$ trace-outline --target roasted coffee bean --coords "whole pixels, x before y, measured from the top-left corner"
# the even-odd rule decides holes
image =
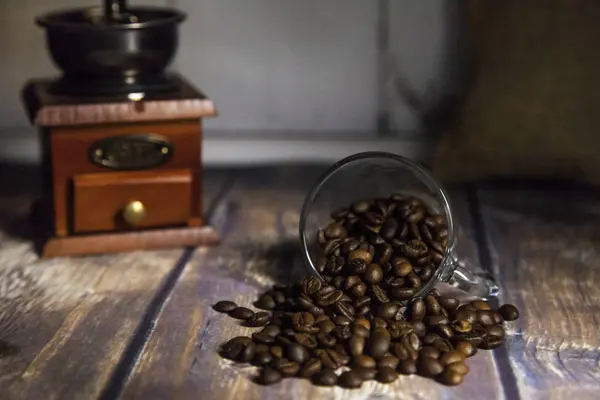
[[[436,339],[432,344],[432,346],[441,352],[448,352],[454,349],[450,342],[446,339]]]
[[[362,308],[360,307],[368,306],[371,302],[371,298],[367,296],[363,296],[358,298],[354,301],[354,306],[357,308]]]
[[[359,374],[351,370],[342,373],[339,377],[337,383],[342,387],[349,389],[355,389],[361,387],[363,381],[359,375]]]
[[[285,355],[288,360],[301,364],[307,361],[311,357],[305,347],[297,343],[293,343],[285,348]]]
[[[376,360],[381,359],[387,352],[390,346],[391,337],[388,331],[382,328],[376,328],[371,334],[368,340],[366,347],[366,353],[372,357]]]
[[[260,331],[263,333],[274,337],[275,336],[281,332],[281,328],[279,326],[273,325],[267,325]]]
[[[228,315],[233,318],[240,320],[246,320],[250,318],[254,313],[253,311],[247,308],[243,307],[238,307],[230,311]]]
[[[428,247],[427,247],[426,243],[420,240],[411,240],[403,246],[403,251],[406,256],[411,259],[417,259],[426,255],[428,251]]]
[[[384,319],[393,319],[400,308],[398,304],[390,302],[380,304],[375,310],[377,316]]]
[[[307,348],[312,349],[316,348],[318,346],[317,339],[313,336],[308,334],[302,333],[294,333],[294,338],[297,343]]]
[[[440,362],[433,358],[429,357],[420,357],[417,364],[417,368],[418,372],[421,376],[428,377],[435,377],[443,372],[444,368]]]
[[[421,299],[416,299],[411,302],[410,315],[412,321],[422,321],[425,315],[426,311],[426,307],[425,302]]]
[[[355,356],[352,361],[352,368],[361,368],[370,369],[375,368],[377,364],[376,362],[372,357],[365,355],[360,354],[360,355]]]
[[[268,352],[256,352],[251,362],[253,365],[257,366],[261,366],[266,365],[272,362],[273,360],[273,355]]]
[[[344,258],[340,256],[331,256],[328,260],[326,267],[325,265],[324,273],[334,276],[340,274],[344,266],[345,262]]]
[[[283,356],[283,348],[280,346],[274,346],[270,348],[270,352],[273,356],[275,358],[282,358]]]
[[[362,336],[354,335],[349,339],[348,344],[349,351],[351,355],[356,356],[362,355],[365,346],[366,340],[366,338]]]
[[[387,328],[388,324],[387,321],[381,318],[377,317],[373,318],[373,324],[374,328],[384,329]]]
[[[257,308],[265,310],[274,310],[277,304],[271,295],[266,294],[262,296],[253,304],[257,307]]]
[[[398,365],[400,360],[396,357],[391,354],[387,354],[377,362],[377,366],[379,369],[384,368],[390,368],[395,370],[396,369]]]
[[[398,262],[394,263],[392,260],[393,275],[397,277],[404,277],[411,273],[413,269],[412,265],[408,262]]]
[[[505,334],[504,330],[501,326],[497,325],[486,326],[487,337],[493,337],[504,338]]]
[[[357,284],[361,282],[362,282],[359,276],[355,275],[350,275],[345,279],[344,284],[343,286],[344,290],[348,290]]]
[[[379,382],[384,383],[390,383],[395,381],[398,377],[398,375],[394,368],[386,367],[382,367],[384,368],[380,368],[377,372],[376,378]]]
[[[398,368],[398,370],[401,374],[408,375],[416,374],[417,372],[417,365],[415,361],[411,359],[405,359],[400,361]]]
[[[463,308],[459,308],[455,316],[456,320],[460,320],[467,321],[472,324],[476,322],[477,320],[477,313],[474,311],[469,309]]]
[[[317,315],[319,316],[315,316],[315,323],[313,324],[317,325],[325,321],[331,320],[330,319],[330,317],[326,315]]]
[[[442,354],[439,359],[440,363],[445,366],[445,365],[457,362],[461,362],[465,360],[465,356],[462,352],[454,350],[446,353]]]
[[[343,296],[343,292],[339,290],[335,290],[335,291],[322,295],[317,295],[315,299],[317,305],[321,307],[326,307],[331,305],[342,298]]]
[[[371,324],[369,320],[367,318],[363,317],[358,317],[360,318],[356,318],[354,322],[356,324],[362,325],[363,326],[369,330],[371,329]]]
[[[358,276],[362,275],[365,271],[367,266],[367,264],[364,259],[360,258],[356,258],[349,262],[348,270],[348,274],[350,275],[354,275]]]
[[[269,385],[277,383],[283,378],[282,374],[278,371],[272,368],[267,367],[262,370],[261,374],[258,379],[260,383],[264,384],[265,385]]]
[[[313,295],[321,289],[323,283],[321,279],[317,277],[312,276],[307,278],[306,278],[302,281],[301,286],[302,293],[303,293],[308,296],[312,296]]]
[[[360,246],[360,242],[356,239],[352,239],[342,245],[341,248],[341,252],[344,256],[348,254],[352,251],[356,249]]]
[[[340,340],[346,340],[350,338],[352,336],[349,325],[342,325],[338,326],[333,330],[331,334],[335,337]]]
[[[433,295],[428,295],[425,299],[426,306],[427,312],[428,314],[433,316],[442,314],[441,313],[441,305]]]
[[[317,358],[313,358],[311,359],[305,363],[298,373],[298,376],[304,378],[310,378],[312,377],[321,371],[322,365],[321,360]]]
[[[281,305],[284,304],[286,299],[284,294],[280,291],[276,291],[271,294],[271,295],[277,305]]]
[[[408,359],[412,359],[412,353],[410,353],[402,343],[394,343],[392,346],[392,352],[398,359],[403,360]]]
[[[334,304],[334,309],[337,314],[344,317],[349,320],[353,320],[355,312],[354,308],[350,305],[344,302],[339,301]]]
[[[432,240],[432,241],[428,243],[431,249],[435,250],[438,253],[443,255],[445,250],[445,243],[443,243],[440,241],[436,240]]]
[[[385,220],[380,230],[380,234],[384,239],[388,241],[394,238],[398,230],[399,225],[397,220],[393,218],[388,218],[390,219]]]
[[[511,304],[505,304],[500,307],[498,311],[502,317],[505,321],[513,321],[519,318],[519,312],[517,308],[513,305]]]
[[[455,386],[461,384],[463,380],[464,375],[452,370],[447,370],[442,373],[441,374],[438,379],[440,383],[444,384],[448,386]]]
[[[269,322],[270,318],[270,314],[266,312],[259,312],[255,313],[249,318],[245,321],[245,325],[249,327],[260,327],[265,325]]]
[[[398,337],[402,337],[411,333],[414,331],[414,325],[407,321],[390,321],[388,324],[388,330],[393,330],[398,332]]]
[[[477,350],[477,347],[473,345],[473,343],[469,341],[460,341],[455,344],[455,347],[458,352],[459,351],[465,355],[466,358],[471,357],[476,354]]]
[[[255,348],[255,352],[257,353],[262,352],[268,352],[270,351],[270,347],[266,344],[256,344]]]
[[[414,288],[394,288],[392,291],[392,296],[396,299],[401,301],[411,299],[409,298],[413,297],[416,292]]]
[[[389,244],[385,243],[378,246],[375,253],[376,255],[376,263],[380,265],[384,271],[383,265],[389,264],[389,262],[393,254],[393,250],[391,246]]]
[[[221,351],[221,355],[226,358],[237,361],[243,362],[247,362],[251,361],[255,354],[256,346],[249,337],[240,336],[232,339],[222,346]]]
[[[317,373],[313,378],[313,382],[317,385],[322,386],[334,386],[338,379],[338,377],[335,372],[333,368],[324,368],[321,372]]]
[[[371,227],[375,227],[381,225],[383,221],[383,216],[377,213],[373,212],[366,212],[362,217],[365,223]]]
[[[328,333],[332,331],[336,326],[331,320],[327,320],[320,323],[319,323],[317,327],[319,328],[320,332]]]
[[[252,338],[254,342],[258,343],[269,344],[273,343],[275,341],[275,337],[271,335],[267,334],[263,332],[252,333]]]
[[[232,311],[236,308],[238,307],[236,303],[229,301],[218,301],[213,307],[214,310],[218,312],[224,313],[228,313]]]
[[[370,206],[369,202],[368,202],[364,200],[360,200],[355,202],[351,205],[351,210],[356,214],[361,214],[365,213],[369,210]]]
[[[424,267],[423,268],[419,274],[419,278],[424,282],[426,282],[430,280],[433,274],[434,270],[435,269],[431,266],[428,265]]]
[[[342,276],[336,276],[332,279],[331,284],[337,289],[341,289],[345,280],[346,279]]]
[[[380,266],[376,264],[369,264],[366,269],[363,275],[363,280],[367,283],[374,284],[378,284],[383,278],[383,272]]]
[[[504,339],[496,336],[490,336],[492,337],[485,338],[479,347],[482,349],[489,350],[495,349],[499,347],[503,344]]]
[[[445,369],[447,371],[452,371],[459,374],[464,375],[468,374],[469,370],[469,368],[465,362],[456,362],[454,363],[448,364]]]
[[[284,358],[280,358],[273,361],[273,365],[276,369],[280,371],[283,376],[288,377],[295,376],[299,372],[300,368],[300,364],[296,362],[291,361]]]
[[[441,296],[437,298],[438,303],[445,309],[450,312],[454,311],[458,308],[459,304],[459,300],[457,298],[445,296]]]
[[[469,322],[464,320],[456,320],[452,322],[452,327],[455,332],[463,333],[467,333],[471,331],[473,325]]]
[[[493,312],[486,310],[478,310],[476,313],[477,318],[478,322],[485,326],[492,325],[495,323],[494,320]]]
[[[336,345],[337,341],[337,340],[334,336],[329,334],[325,332],[321,332],[316,335],[316,339],[317,341],[322,347],[327,348],[332,348]]]
[[[422,337],[424,337],[427,331],[426,326],[422,321],[415,321],[417,322],[413,322],[413,330],[417,336]]]
[[[386,276],[388,277],[384,278],[382,286],[387,287],[388,290],[398,287],[402,287],[405,286],[405,279],[401,277]]]
[[[335,220],[337,220],[342,219],[348,215],[348,210],[345,208],[340,208],[331,212],[330,217]]]
[[[449,323],[449,321],[447,317],[443,315],[433,315],[432,316],[428,316],[425,320],[427,325],[431,327],[437,325],[445,324],[443,325],[445,325]]]
[[[502,324],[504,321],[502,317],[499,312],[493,311],[492,313],[493,315],[494,323],[500,325],[498,324]]]
[[[377,370],[375,369],[359,368],[353,368],[352,370],[364,381],[372,380],[375,379],[376,373],[377,375]]]
[[[365,283],[361,282],[360,282],[355,285],[349,290],[350,295],[355,298],[359,298],[365,296],[366,290],[367,292],[367,287]]]
[[[343,316],[335,316],[332,321],[337,325],[340,326],[347,326],[351,324],[352,320],[347,317]]]
[[[419,355],[421,357],[428,357],[432,358],[437,359],[440,357],[440,353],[436,348],[428,346],[421,348]]]
[[[412,350],[417,351],[421,348],[421,342],[418,336],[413,332],[405,335],[402,337],[401,342],[408,350]]]
[[[491,309],[490,305],[486,302],[482,300],[475,300],[470,303],[478,310],[491,310]]]
[[[307,331],[305,329],[313,326],[315,320],[313,314],[306,312],[297,312],[292,315],[292,325],[294,330],[302,332]]]
[[[303,297],[298,297],[296,300],[296,306],[298,309],[307,311],[310,310],[315,307],[314,303],[309,299],[307,299]]]
[[[413,271],[408,274],[405,278],[410,287],[411,287],[418,290],[421,286],[421,279]]]
[[[436,325],[435,328],[436,332],[443,338],[448,339],[453,338],[454,334],[453,330],[449,326],[444,324],[439,324],[441,325]]]
[[[334,222],[327,226],[324,232],[325,236],[329,239],[344,238],[347,236],[347,232],[345,228],[343,226],[336,222]]]
[[[385,303],[389,302],[389,298],[387,297],[386,292],[382,288],[377,285],[373,285],[370,289],[373,299],[374,300],[380,303]]]
[[[377,233],[371,232],[367,234],[367,239],[370,244],[374,246],[377,246],[385,243],[385,240],[380,236]]]
[[[352,262],[353,261],[358,259],[362,259],[366,264],[372,263],[371,262],[373,258],[373,254],[366,249],[362,249],[359,247],[358,249],[351,251],[348,255],[348,261]]]
[[[322,246],[324,246],[327,244],[327,240],[324,229],[323,228],[319,228],[317,231],[317,239],[318,243]]]
[[[316,267],[318,272],[321,273],[324,271],[326,265],[328,260],[327,257],[320,257],[317,261],[317,263]]]
[[[353,335],[366,338],[369,337],[370,333],[369,329],[367,329],[364,325],[356,323],[352,323],[351,330],[353,334]]]

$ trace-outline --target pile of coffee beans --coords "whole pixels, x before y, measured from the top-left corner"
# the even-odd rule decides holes
[[[412,197],[394,195],[386,199],[354,202],[349,208],[332,212],[333,222],[319,232],[317,238],[323,249],[319,270],[323,276],[310,276],[295,285],[277,285],[260,296],[254,306],[265,311],[256,312],[229,301],[221,301],[212,306],[215,310],[242,321],[245,326],[263,328],[249,337],[239,336],[222,345],[220,352],[223,357],[242,363],[250,363],[260,368],[258,383],[273,384],[287,377],[307,378],[317,385],[358,388],[368,379],[390,384],[401,374],[416,374],[434,379],[446,385],[459,385],[470,370],[464,360],[482,349],[490,350],[502,346],[505,336],[503,322],[516,320],[520,314],[514,306],[506,304],[494,311],[486,301],[478,300],[461,305],[457,297],[441,296],[435,288],[425,295],[415,296],[440,265],[446,244],[448,232],[444,217],[430,213],[421,201]]]
[[[326,281],[339,280],[346,276],[353,276],[351,284],[356,287],[354,292],[384,293],[393,300],[406,301],[419,292],[423,285],[431,279],[443,260],[449,233],[446,220],[443,216],[431,212],[420,199],[399,194],[395,194],[386,198],[356,201],[347,208],[336,210],[331,213],[332,221],[325,227],[318,230],[316,239],[321,247],[321,255],[316,266],[318,271]]]

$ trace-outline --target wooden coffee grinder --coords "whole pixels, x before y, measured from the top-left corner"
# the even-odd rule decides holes
[[[26,85],[23,96],[31,121],[40,129],[43,153],[44,188],[35,229],[46,234],[41,242],[41,256],[48,257],[191,246],[218,243],[218,235],[203,218],[201,145],[202,118],[216,116],[214,104],[181,76],[163,72],[174,56],[177,45],[177,26],[185,17],[179,11],[167,8],[143,7],[128,8],[123,1],[106,1],[104,7],[77,9],[48,14],[36,19],[46,30],[47,44],[54,61],[64,73],[60,79],[34,80]]]

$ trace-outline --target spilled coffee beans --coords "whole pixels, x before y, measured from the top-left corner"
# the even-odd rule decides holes
[[[277,285],[263,293],[254,304],[260,311],[256,312],[229,301],[220,301],[212,307],[217,311],[239,320],[243,326],[261,328],[249,337],[239,336],[223,344],[219,352],[224,358],[260,367],[256,382],[269,385],[290,377],[309,379],[318,386],[339,386],[349,389],[360,388],[364,382],[374,380],[384,383],[392,383],[401,375],[419,374],[450,386],[461,384],[469,371],[465,359],[474,356],[478,349],[493,349],[502,345],[505,339],[504,322],[516,320],[520,314],[514,305],[506,304],[495,311],[486,301],[477,300],[461,305],[458,299],[441,295],[435,288],[425,294],[419,293],[441,264],[448,238],[448,229],[444,217],[430,212],[424,203],[416,198],[395,194],[386,199],[362,200],[331,213],[332,222],[318,231],[317,239],[323,254],[317,265],[322,277],[309,276],[294,286]]]

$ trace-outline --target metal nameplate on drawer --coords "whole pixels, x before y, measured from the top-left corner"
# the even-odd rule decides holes
[[[171,158],[173,151],[173,147],[166,137],[153,134],[130,134],[109,137],[99,140],[90,147],[90,158],[93,163],[105,167],[117,170],[132,170],[152,168],[163,164]]]

